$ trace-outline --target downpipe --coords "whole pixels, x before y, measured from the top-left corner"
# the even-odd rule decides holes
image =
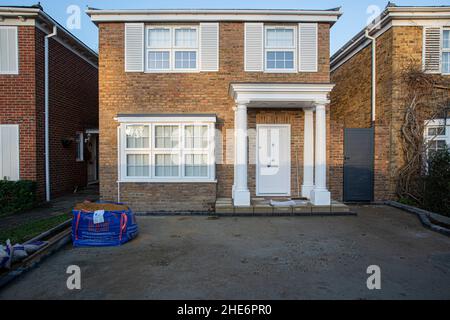
[[[45,55],[45,78],[44,82],[45,92],[45,109],[44,113],[45,117],[45,122],[44,126],[45,132],[45,177],[46,199],[47,203],[51,200],[50,191],[50,164],[49,141],[49,39],[57,35],[57,26],[55,25],[52,33],[45,36],[45,43],[44,47]]]

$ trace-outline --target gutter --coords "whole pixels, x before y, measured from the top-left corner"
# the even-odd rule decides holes
[[[50,191],[50,169],[49,138],[49,39],[55,37],[57,34],[57,26],[54,24],[52,33],[45,36],[45,48],[44,46],[45,54],[45,85],[44,83],[45,89],[45,125],[44,123],[45,129],[45,178],[46,196],[46,200],[48,203],[51,199]]]

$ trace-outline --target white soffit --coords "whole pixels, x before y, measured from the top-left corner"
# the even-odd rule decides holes
[[[188,22],[206,22],[211,21],[215,22],[226,21],[245,21],[249,22],[253,21],[278,22],[326,22],[335,23],[343,13],[339,10],[246,10],[231,9],[225,10],[189,10],[185,9],[179,10],[107,10],[89,9],[85,12],[91,17],[92,22]]]

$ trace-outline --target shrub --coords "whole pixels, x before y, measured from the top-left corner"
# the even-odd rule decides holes
[[[450,217],[450,150],[448,149],[433,152],[433,155],[429,158],[428,174],[425,178],[424,199],[424,206],[427,210],[445,215]]]
[[[0,180],[0,215],[12,214],[33,208],[35,204],[36,196],[36,183],[32,181],[14,181]]]

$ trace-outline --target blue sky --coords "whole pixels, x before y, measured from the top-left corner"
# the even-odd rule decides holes
[[[97,29],[84,12],[86,6],[104,9],[113,9],[160,8],[164,9],[171,8],[225,8],[266,9],[327,9],[341,6],[344,14],[333,28],[331,36],[331,52],[333,53],[337,50],[366,25],[369,18],[375,11],[376,6],[382,11],[387,4],[387,0],[319,0],[315,1],[299,0],[256,0],[252,1],[238,0],[217,1],[209,0],[145,0],[107,0],[41,0],[44,10],[65,27],[68,17],[67,8],[72,5],[78,5],[82,11],[81,28],[71,30],[74,34],[94,50],[98,49]],[[397,5],[450,5],[450,0],[398,0],[394,1]],[[34,5],[38,0],[0,0],[0,5]]]

